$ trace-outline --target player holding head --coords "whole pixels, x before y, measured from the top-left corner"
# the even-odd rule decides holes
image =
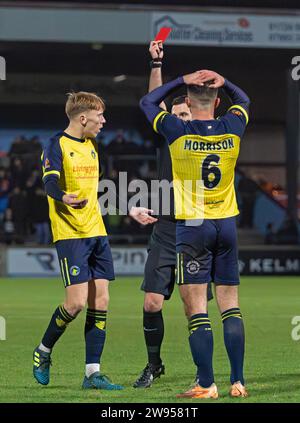
[[[159,218],[158,222],[154,225],[149,247],[149,251],[144,271],[144,279],[141,289],[145,291],[143,310],[143,321],[144,335],[148,356],[148,362],[140,376],[133,385],[136,388],[146,388],[152,385],[153,380],[164,374],[165,368],[160,353],[164,335],[164,323],[162,311],[164,301],[170,298],[174,289],[175,277],[176,255],[176,223],[174,215],[174,199],[171,191],[170,196],[171,212],[167,215],[162,212],[162,205],[160,204]],[[163,57],[162,43],[152,41],[149,50],[152,57],[151,66],[151,71],[149,83],[149,92],[162,85],[162,76],[161,69]],[[172,178],[171,161],[168,143],[160,138],[156,143],[158,158],[158,179],[169,181],[171,184]],[[191,113],[186,101],[186,95],[173,99],[171,113],[184,121],[191,120]],[[140,221],[136,216],[138,212],[138,208],[130,211],[130,215],[137,220]],[[166,104],[161,102],[161,107],[166,111]],[[208,298],[212,298],[211,290],[209,286]],[[159,202],[162,203],[162,197]]]
[[[49,382],[50,355],[55,344],[69,325],[88,303],[84,333],[85,337],[86,367],[84,380],[82,385],[84,389],[100,389],[117,390],[122,389],[121,385],[116,385],[100,373],[100,360],[105,342],[107,313],[109,298],[108,282],[114,280],[114,272],[111,252],[97,198],[99,174],[98,149],[95,139],[105,123],[104,113],[105,107],[103,100],[94,93],[79,92],[68,94],[65,111],[69,119],[69,124],[65,131],[58,134],[49,141],[42,155],[43,167],[43,179],[49,203],[49,210],[54,241],[57,251],[65,292],[65,302],[56,308],[40,344],[34,351],[34,360],[33,373],[36,380],[46,386]]]
[[[244,349],[244,328],[238,298],[239,275],[235,217],[238,213],[234,187],[234,170],[239,151],[240,141],[248,121],[249,99],[244,92],[215,72],[204,70],[179,78],[166,84],[143,97],[140,104],[148,119],[153,125],[155,130],[168,141],[171,155],[175,192],[177,271],[177,282],[189,322],[189,341],[192,354],[197,370],[195,386],[179,396],[189,398],[218,398],[218,392],[215,384],[212,364],[213,346],[212,330],[208,315],[206,294],[207,283],[214,281],[216,288],[216,296],[223,323],[224,339],[231,367],[231,380],[230,396],[247,396],[243,373]],[[185,83],[188,88],[188,98],[187,103],[191,110],[192,122],[185,122],[161,109],[159,105],[170,92]],[[214,112],[220,101],[216,90],[222,86],[231,99],[233,104],[225,115],[218,119],[214,119]],[[192,189],[186,190],[186,182],[193,182]],[[197,183],[202,189],[197,192]]]

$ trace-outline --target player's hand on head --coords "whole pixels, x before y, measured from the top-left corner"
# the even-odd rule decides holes
[[[151,41],[149,49],[149,51],[151,55],[152,59],[162,59],[163,57],[163,46],[162,42],[156,41]]]
[[[150,215],[154,213],[153,210],[142,207],[132,207],[130,210],[129,215],[135,220],[139,223],[143,225],[146,225],[155,223],[158,219]]]
[[[201,70],[199,73],[201,83],[211,82],[209,85],[210,88],[219,88],[223,86],[225,82],[225,81],[224,77],[217,73],[213,71],[209,70]]]
[[[88,202],[88,199],[78,199],[78,196],[75,194],[65,194],[62,198],[63,203],[70,206],[74,208],[81,208],[85,207]]]
[[[223,86],[225,82],[225,81],[224,77],[217,73],[213,71],[209,70],[202,70],[183,76],[183,77],[185,84],[190,85],[196,85],[203,86],[204,84],[205,83],[210,82],[209,87],[212,88],[219,88]]]
[[[185,84],[190,85],[203,85],[200,74],[200,71],[197,71],[190,74],[185,75],[184,74],[183,79],[185,83]]]

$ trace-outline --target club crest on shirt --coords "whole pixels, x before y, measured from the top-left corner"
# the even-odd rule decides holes
[[[190,260],[186,265],[187,272],[192,275],[194,275],[198,273],[200,269],[200,265],[198,261],[194,260]]]
[[[50,162],[48,158],[47,159],[46,157],[45,162],[44,168],[46,169],[50,168],[51,164],[50,166]]]
[[[91,154],[93,159],[97,158],[96,157],[96,154],[94,150],[91,150]]]
[[[74,152],[70,152],[70,156],[73,157],[74,157]]]

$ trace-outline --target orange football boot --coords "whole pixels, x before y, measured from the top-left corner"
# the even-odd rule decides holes
[[[245,386],[242,385],[240,381],[239,381],[237,382],[236,382],[231,386],[229,394],[232,397],[248,397],[248,393],[245,387]]]
[[[206,388],[201,387],[197,382],[194,386],[185,392],[180,394],[176,395],[177,398],[195,398],[202,399],[200,398],[206,399],[210,398],[217,399],[218,395],[217,387],[214,382],[210,387]]]

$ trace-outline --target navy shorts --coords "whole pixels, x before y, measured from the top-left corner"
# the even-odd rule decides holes
[[[141,289],[146,292],[157,293],[163,295],[167,301],[171,296],[174,288],[175,280],[176,252],[176,223],[174,222],[161,219],[154,225],[148,249],[148,255],[144,272],[144,278]]]
[[[55,244],[59,261],[62,276],[65,287],[75,284],[86,282],[92,279],[105,279],[110,281],[115,279],[112,256],[107,236],[99,236],[89,238],[58,240]]]
[[[148,255],[144,272],[144,279],[141,288],[144,292],[157,293],[163,295],[165,300],[169,300],[174,290],[176,269],[176,223],[171,221],[161,219],[154,225],[148,249]],[[211,284],[209,284],[207,294],[208,301],[213,299]]]
[[[239,279],[238,253],[237,244],[236,218],[231,216],[230,218],[210,220],[206,218],[200,226],[187,226],[185,221],[178,221],[176,228],[177,276],[176,281],[177,285],[186,284],[199,284],[213,282],[219,285],[239,285]]]

